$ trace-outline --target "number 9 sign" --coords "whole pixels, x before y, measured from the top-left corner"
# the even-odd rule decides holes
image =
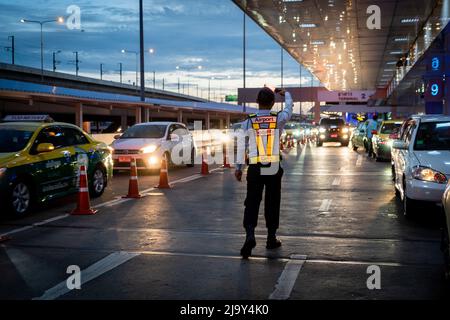
[[[425,99],[428,101],[441,101],[443,98],[443,81],[439,79],[435,79],[437,80],[430,80],[425,95]]]

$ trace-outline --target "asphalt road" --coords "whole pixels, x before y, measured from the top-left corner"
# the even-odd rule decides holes
[[[217,168],[207,177],[198,176],[199,168],[175,168],[169,173],[174,186],[171,190],[153,189],[160,177],[156,174],[141,176],[139,181],[145,197],[139,200],[123,200],[119,197],[127,192],[128,176],[122,173],[115,177],[104,196],[93,203],[99,210],[98,215],[81,217],[67,215],[74,206],[71,198],[62,199],[21,220],[1,219],[0,234],[10,234],[11,240],[0,245],[0,299],[299,299],[426,299],[449,298],[449,291],[443,282],[440,246],[440,212],[431,208],[412,220],[405,219],[401,212],[401,205],[395,196],[388,163],[379,163],[349,149],[335,146],[316,147],[308,145],[285,153],[280,239],[284,242],[282,248],[270,251],[265,249],[265,225],[262,213],[257,231],[257,246],[251,259],[241,260],[239,250],[244,240],[242,221],[245,183],[235,182],[232,170]],[[69,265],[81,269],[81,289],[69,290],[66,284]],[[380,289],[368,290],[368,267],[379,269]]]

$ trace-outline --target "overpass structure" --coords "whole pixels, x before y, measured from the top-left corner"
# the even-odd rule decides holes
[[[211,102],[198,98],[161,90],[146,89],[146,99],[144,103],[140,101],[139,93],[135,86],[121,84],[109,81],[103,81],[95,79],[45,71],[42,79],[41,70],[25,67],[4,64],[0,64],[0,116],[11,114],[50,114],[54,119],[74,123],[88,131],[92,122],[116,122],[118,127],[125,128],[135,123],[145,122],[155,120],[178,121],[189,125],[196,121],[203,121],[205,129],[222,128],[228,128],[231,123],[241,121],[247,114],[256,110],[248,107],[245,113],[242,107],[237,105]]]

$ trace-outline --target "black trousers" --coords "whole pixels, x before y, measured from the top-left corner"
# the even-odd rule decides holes
[[[279,226],[280,207],[281,195],[281,182],[284,170],[280,167],[276,175],[261,175],[261,165],[249,165],[247,173],[247,196],[245,202],[244,220],[243,225],[246,230],[251,230],[257,227],[259,211],[263,193],[265,187],[265,214],[266,226],[269,232],[275,233]]]

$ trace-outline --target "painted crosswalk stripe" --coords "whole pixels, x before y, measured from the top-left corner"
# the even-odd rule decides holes
[[[332,184],[332,186],[339,186],[341,183],[341,178],[337,177],[338,178],[335,178]]]
[[[84,270],[81,271],[81,285],[82,285],[100,276],[130,260],[135,257],[141,255],[138,253],[134,253],[119,251],[121,252],[115,252],[111,254],[90,266]],[[54,300],[72,291],[67,287],[67,280],[64,280],[55,286],[46,291],[41,297],[35,298],[32,300]]]
[[[320,212],[325,212],[329,211],[332,203],[332,200],[330,199],[324,199],[322,202],[322,203],[319,209]]]
[[[282,273],[275,286],[275,290],[271,294],[269,297],[270,300],[287,300],[290,296],[295,284],[299,274],[308,256],[302,255],[297,255],[293,254],[287,263]]]
[[[359,155],[357,160],[356,165],[357,167],[361,167],[362,166],[363,158],[361,155]]]

